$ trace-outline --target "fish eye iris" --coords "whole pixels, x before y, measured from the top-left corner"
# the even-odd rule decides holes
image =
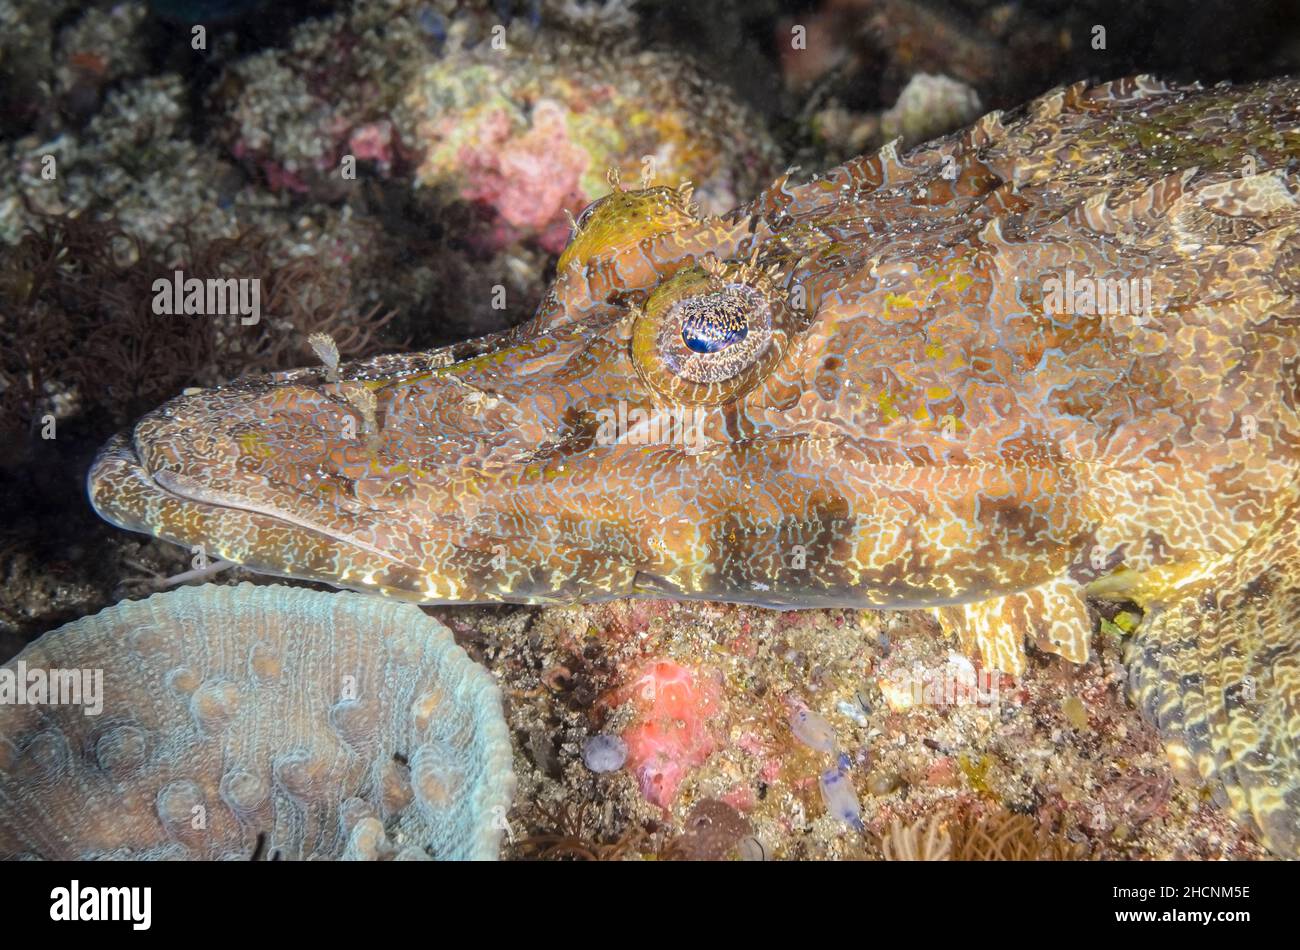
[[[744,340],[748,333],[748,325],[741,301],[730,295],[711,294],[683,302],[689,309],[683,316],[681,333],[683,342],[690,351],[701,354],[713,354]]]

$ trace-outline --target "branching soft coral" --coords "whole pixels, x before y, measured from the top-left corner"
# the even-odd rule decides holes
[[[584,800],[575,806],[565,801],[552,808],[537,804],[536,810],[549,826],[550,831],[530,835],[520,842],[520,850],[527,857],[543,860],[613,861],[622,859],[636,850],[646,839],[645,829],[636,824],[629,825],[613,842],[603,842],[588,834],[586,828],[590,824],[588,813],[589,800]]]
[[[1034,818],[1005,811],[997,811],[977,819],[971,816],[930,815],[909,824],[895,818],[881,839],[881,849],[886,860],[903,861],[1015,861],[1078,860],[1086,856],[1084,847],[1046,829]]]

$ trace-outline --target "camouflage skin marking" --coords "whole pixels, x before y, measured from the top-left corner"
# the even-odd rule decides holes
[[[891,146],[796,186],[787,174],[751,203],[722,218],[696,219],[688,188],[616,189],[584,213],[540,313],[517,331],[445,349],[249,380],[175,398],[107,446],[88,475],[91,501],[106,519],[266,571],[428,602],[568,602],[644,594],[783,606],[926,607],[988,665],[1019,673],[1026,641],[1077,662],[1087,659],[1089,621],[1082,593],[1137,598],[1150,610],[1134,648],[1136,693],[1182,763],[1225,786],[1236,809],[1279,853],[1300,855],[1299,556],[1294,518],[1300,491],[1300,81],[1284,80],[1248,87],[1171,87],[1141,76],[1098,86],[1074,84],[900,157]],[[1145,305],[1069,308],[1052,299],[1052,280],[1148,284]],[[700,422],[698,441],[645,441],[664,416],[688,408]],[[614,439],[602,437],[600,418],[622,402],[629,425]]]

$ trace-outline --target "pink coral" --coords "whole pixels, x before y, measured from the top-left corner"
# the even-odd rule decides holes
[[[553,244],[567,241],[568,229],[563,210],[581,210],[587,199],[579,182],[590,161],[586,152],[570,140],[563,107],[552,100],[540,99],[533,108],[529,127],[521,131],[513,129],[507,115],[499,109],[481,123],[474,144],[462,147],[459,157],[467,178],[461,192],[464,199],[490,205],[508,227],[522,234],[541,234]]]
[[[628,767],[634,770],[646,800],[666,809],[676,796],[679,786],[690,771],[704,763],[716,745],[707,724],[718,712],[718,685],[707,677],[671,661],[659,660],[650,663],[622,692],[622,698],[635,703],[637,718],[622,736],[629,750]]]

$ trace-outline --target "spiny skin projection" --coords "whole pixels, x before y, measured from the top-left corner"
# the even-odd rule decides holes
[[[495,859],[514,787],[509,740],[498,687],[456,644],[448,630],[413,606],[361,595],[246,584],[184,588],[136,602],[125,602],[47,633],[0,670],[18,673],[23,662],[28,686],[33,671],[102,669],[101,710],[86,716],[83,705],[0,705],[0,859],[366,859]]]
[[[1300,178],[1300,82],[1288,79],[1247,87],[1174,87],[1140,76],[1103,85],[1074,84],[900,157],[892,146],[796,186],[786,174],[752,202],[723,217],[696,218],[688,186],[615,190],[583,214],[540,313],[514,332],[442,350],[343,366],[337,382],[310,368],[175,398],[105,448],[88,477],[91,500],[106,519],[262,570],[428,602],[564,603],[643,594],[780,606],[926,607],[989,667],[1020,673],[1025,642],[1080,663],[1088,657],[1086,594],[1137,599],[1149,612],[1137,641],[1148,712],[1280,854],[1300,855],[1294,542],[1286,521],[1300,494]],[[709,306],[730,329],[691,348]],[[1256,593],[1208,606],[1219,582]],[[1180,680],[1196,679],[1195,701],[1177,702]],[[1258,587],[1241,570],[1272,572]]]

